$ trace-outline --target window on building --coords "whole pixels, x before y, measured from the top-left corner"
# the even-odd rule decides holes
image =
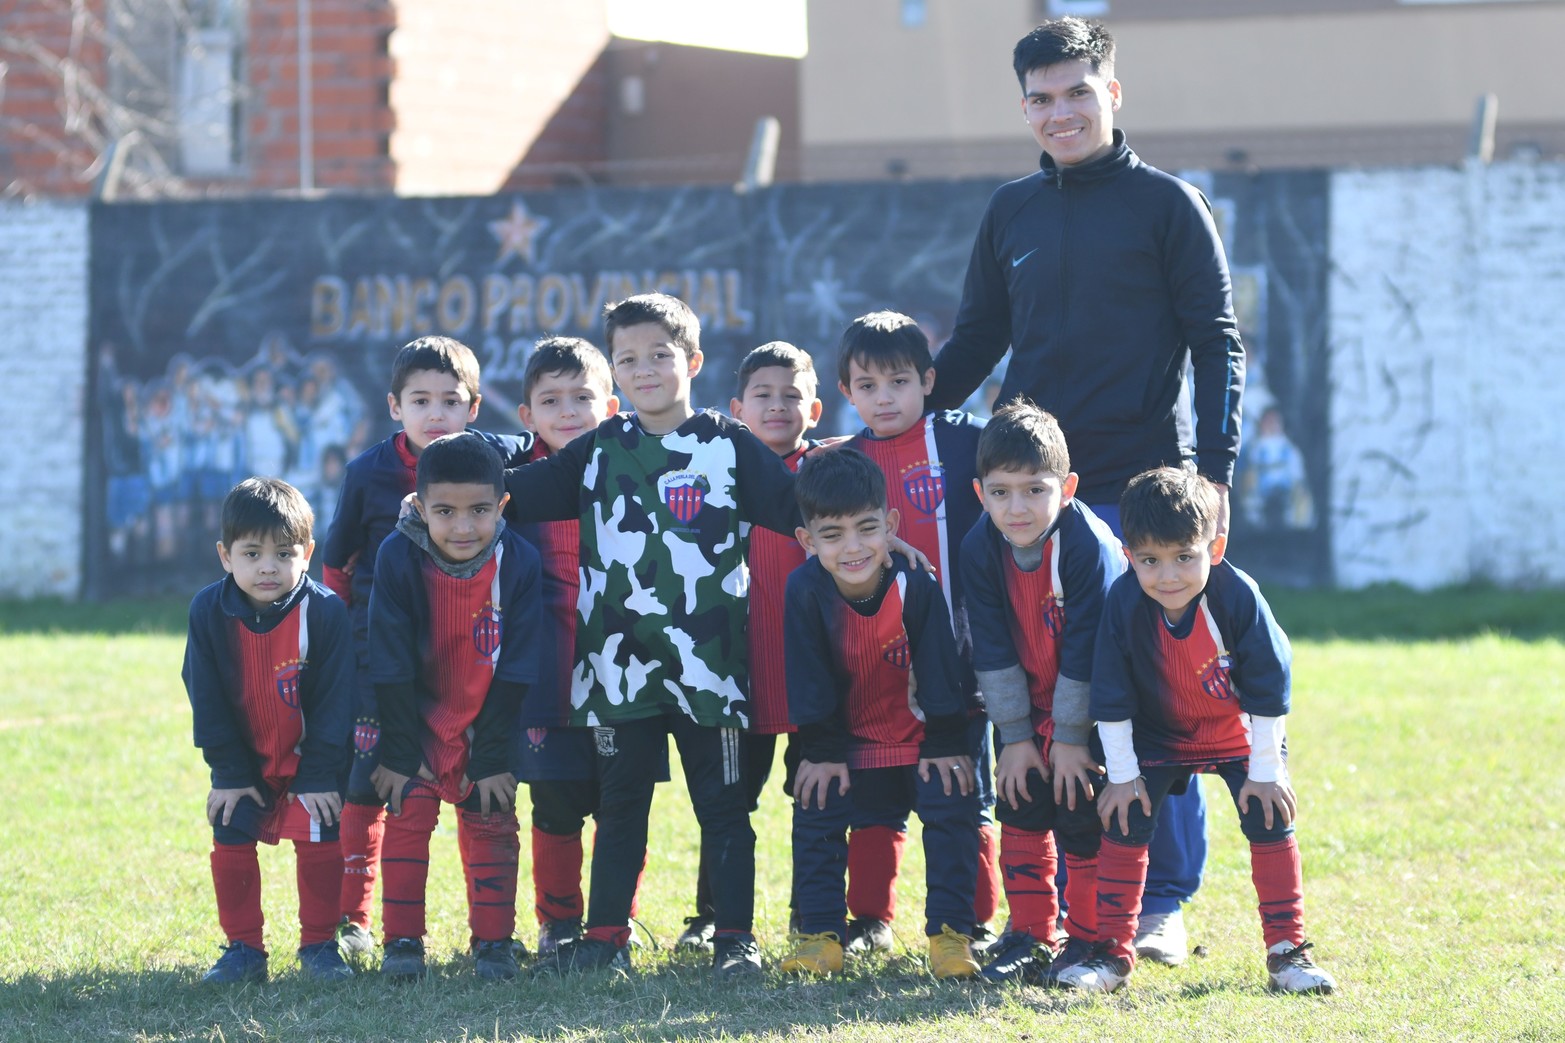
[[[242,84],[245,26],[243,0],[187,0],[185,22],[180,28],[175,103],[175,112],[182,171],[188,175],[208,176],[232,173],[240,164],[243,123]]]

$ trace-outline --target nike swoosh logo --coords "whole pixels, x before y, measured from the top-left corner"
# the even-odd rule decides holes
[[[1020,256],[1013,258],[1010,265],[1014,268],[1018,266],[1034,253],[1035,253],[1037,248],[1035,248]]]

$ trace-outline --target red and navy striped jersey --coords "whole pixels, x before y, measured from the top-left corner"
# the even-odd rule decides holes
[[[1250,749],[1247,715],[1282,716],[1289,712],[1291,656],[1289,643],[1252,578],[1224,561],[1214,566],[1204,591],[1175,627],[1167,624],[1161,607],[1141,590],[1134,571],[1127,571],[1110,589],[1097,644],[1091,690],[1092,715],[1095,721],[1132,721],[1135,751],[1142,764],[1191,765],[1248,758]]]
[[[577,619],[577,601],[581,585],[580,568],[579,519],[518,523],[515,530],[536,548],[541,558],[542,620],[543,630],[538,680],[529,688],[522,710],[523,727],[555,728],[569,725],[572,710],[571,693]],[[528,462],[546,457],[550,451],[546,443],[538,439],[528,455]],[[508,518],[515,515],[508,507]]]
[[[957,652],[945,603],[934,577],[914,569],[901,555],[892,555],[892,576],[872,614],[864,615],[839,594],[833,577],[812,557],[791,574],[787,583],[785,641],[790,719],[797,727],[837,721],[848,735],[848,764],[852,769],[912,765],[919,760],[925,719],[965,713],[969,703],[964,690],[965,671]]]
[[[352,711],[355,663],[346,609],[339,597],[307,577],[286,597],[258,614],[230,576],[201,590],[191,602],[183,677],[193,710],[194,740],[207,758],[214,788],[244,788],[253,785],[274,796],[286,792],[326,792],[338,790],[347,761],[347,744]]]
[[[1008,543],[985,512],[971,528],[962,545],[969,622],[972,631],[974,668],[983,672],[1022,666],[1033,705],[1033,725],[1038,734],[1049,734],[1055,686],[1060,675],[1079,681],[1090,681],[1099,622],[1107,591],[1127,567],[1119,542],[1110,529],[1088,507],[1074,499],[1064,504],[1043,545],[1043,564],[1030,574],[1018,568]]]

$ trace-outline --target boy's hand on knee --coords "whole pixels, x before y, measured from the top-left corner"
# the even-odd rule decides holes
[[[975,785],[973,762],[970,757],[962,755],[936,758],[921,758],[918,763],[918,775],[921,780],[929,782],[931,768],[941,781],[945,796],[953,795],[953,784],[957,793],[963,796],[970,795]]]
[[[297,793],[293,795],[306,809],[314,820],[327,827],[334,825],[340,818],[342,806],[342,798],[340,793],[334,792]]]
[[[512,773],[508,772],[475,780],[471,783],[479,795],[480,815],[486,820],[489,816],[492,804],[496,810],[503,812],[510,811],[514,805],[517,781]],[[464,777],[462,789],[466,789],[467,781]]]
[[[1054,796],[1056,805],[1064,804],[1071,810],[1075,810],[1079,790],[1085,800],[1091,801],[1098,786],[1102,784],[1105,768],[1094,761],[1087,746],[1054,741],[1050,747],[1050,759],[1052,767]]]
[[[1251,798],[1260,800],[1266,830],[1272,830],[1274,821],[1274,813],[1281,816],[1283,826],[1292,825],[1297,813],[1297,802],[1296,795],[1287,781],[1263,782],[1247,779],[1241,787],[1237,798],[1241,813],[1248,813]]]
[[[1106,832],[1111,829],[1117,817],[1122,835],[1129,837],[1129,810],[1132,803],[1139,803],[1145,816],[1151,818],[1151,806],[1144,779],[1139,778],[1122,783],[1109,782],[1104,787],[1098,798],[1099,817]]]
[[[1013,808],[1019,810],[1022,804],[1033,800],[1027,785],[1027,777],[1035,770],[1044,780],[1048,780],[1050,772],[1033,741],[1029,739],[1005,745],[1001,751],[997,761],[996,786],[999,796]]]
[[[264,808],[264,800],[259,790],[255,786],[233,789],[211,788],[206,803],[206,814],[210,825],[229,826],[234,810],[242,799],[248,797]]]
[[[371,781],[380,800],[388,804],[391,814],[400,816],[404,790],[411,777],[392,770],[381,764],[376,767],[371,776]]]
[[[846,794],[850,787],[850,777],[846,763],[834,762],[812,762],[805,760],[800,763],[795,774],[794,797],[799,806],[808,808],[812,797],[816,798],[818,810],[825,808],[830,785],[833,780],[837,780],[839,794]]]

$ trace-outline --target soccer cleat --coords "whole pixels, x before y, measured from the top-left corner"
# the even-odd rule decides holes
[[[545,921],[540,924],[537,945],[537,952],[540,957],[551,955],[560,945],[570,943],[580,939],[582,932],[582,920],[578,918]]]
[[[988,962],[983,968],[981,974],[986,981],[993,983],[1016,981],[1032,984],[1040,983],[1052,957],[1050,950],[1036,941],[1030,933],[1013,931],[1003,935],[987,949]]]
[[[1145,914],[1141,917],[1133,945],[1139,958],[1168,966],[1180,966],[1188,957],[1188,939],[1181,909],[1176,909],[1170,912]]]
[[[698,915],[684,919],[685,928],[676,942],[676,948],[684,948],[708,951],[712,950],[715,927],[715,920],[711,917]]]
[[[421,939],[404,937],[389,940],[384,947],[381,968],[381,975],[389,980],[398,981],[412,981],[423,977],[426,973],[424,946]]]
[[[1059,974],[1067,968],[1077,965],[1093,957],[1098,950],[1095,943],[1067,936],[1064,944],[1043,970],[1039,980],[1044,984],[1059,985]]]
[[[1305,993],[1328,994],[1333,993],[1337,985],[1331,975],[1316,965],[1308,951],[1313,945],[1307,941],[1295,946],[1287,942],[1278,943],[1268,950],[1267,963],[1269,986],[1272,990],[1290,993]]]
[[[1093,954],[1081,962],[1062,968],[1052,976],[1054,983],[1061,987],[1083,991],[1109,993],[1116,991],[1122,986],[1131,974],[1132,966],[1129,960],[1111,955],[1102,944],[1094,948]]]
[[[823,975],[842,972],[844,963],[844,952],[840,937],[834,932],[825,932],[813,934],[794,932],[789,935],[794,947],[780,964],[779,969],[784,972]]]
[[[583,935],[579,940],[562,943],[535,965],[532,972],[535,977],[563,976],[608,971],[617,971],[628,975],[632,968],[628,947],[615,945],[611,942]]]
[[[222,947],[222,955],[200,981],[204,984],[233,984],[247,982],[265,982],[268,978],[268,954],[239,940]]]
[[[512,938],[496,940],[479,940],[473,945],[474,969],[478,977],[487,980],[509,981],[517,977],[519,969]]]
[[[762,972],[760,950],[753,933],[746,933],[715,935],[713,939],[713,974],[721,980],[733,980],[745,978],[758,978]]]
[[[972,937],[972,948],[977,954],[986,952],[999,941],[1002,936],[996,933],[988,923],[979,923],[975,925]]]
[[[355,976],[352,968],[344,961],[339,944],[335,939],[330,939],[303,947],[298,950],[298,957],[302,968],[311,979],[318,982],[331,982],[344,980]]]
[[[876,918],[864,917],[850,920],[847,925],[844,945],[846,953],[860,955],[876,952],[890,952],[893,947],[894,937],[889,923]]]
[[[336,940],[342,954],[350,958],[360,958],[368,955],[374,951],[376,947],[373,936],[367,927],[358,924],[344,917],[336,931]]]
[[[948,925],[943,924],[940,934],[928,936],[930,971],[936,979],[969,978],[980,974],[981,970],[972,952],[970,937],[955,931]]]

